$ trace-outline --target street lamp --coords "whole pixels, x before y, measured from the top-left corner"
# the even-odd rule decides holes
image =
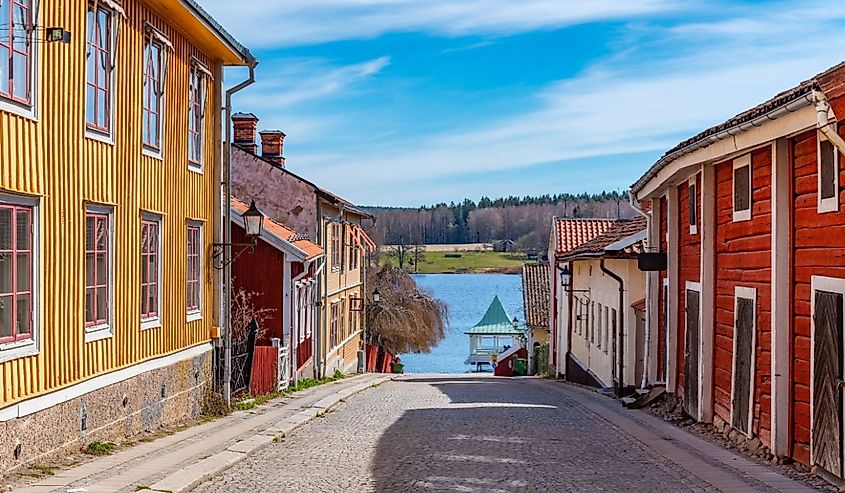
[[[372,296],[373,302],[373,303],[378,304],[380,301],[380,292],[377,290],[379,289],[375,289]]]
[[[222,256],[227,247],[239,246],[244,247],[229,259],[218,264],[213,261],[212,264],[215,269],[222,270],[228,265],[233,262],[243,253],[247,250],[253,251],[263,230],[265,216],[257,207],[253,199],[248,209],[241,214],[246,238],[251,241],[248,243],[213,243],[213,260]]]
[[[571,289],[572,278],[572,274],[568,264],[564,264],[558,269],[560,278],[560,282],[564,292],[577,293],[588,293],[591,291],[588,289]]]

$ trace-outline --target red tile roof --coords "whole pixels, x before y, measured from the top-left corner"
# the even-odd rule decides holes
[[[549,275],[549,264],[524,264],[522,272],[522,278],[526,324],[528,327],[548,327],[549,305],[550,291],[549,284],[550,280]]]
[[[610,219],[565,218],[554,218],[554,226],[557,236],[556,255],[565,254],[571,250],[584,243],[607,231],[616,220]]]
[[[280,239],[293,245],[307,255],[306,259],[311,259],[319,256],[323,254],[324,250],[319,246],[310,240],[307,235],[297,233],[283,225],[268,217],[265,217],[264,226],[264,231],[273,235]],[[242,214],[250,207],[236,198],[232,196],[231,203],[233,209]]]
[[[562,256],[569,259],[585,256],[597,256],[604,255],[607,247],[638,234],[642,233],[646,230],[647,224],[645,217],[641,216],[633,219],[614,221],[610,227],[603,233],[571,250]],[[615,253],[614,256],[632,256],[645,251],[645,243],[644,238],[634,240]]]

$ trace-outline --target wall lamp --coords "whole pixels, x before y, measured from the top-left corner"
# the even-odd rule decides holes
[[[244,247],[228,260],[219,264],[211,262],[215,269],[221,270],[234,261],[248,249],[252,253],[263,230],[263,225],[265,216],[257,207],[253,199],[247,210],[241,215],[244,222],[245,237],[251,241],[248,243],[213,243],[213,260],[221,257],[227,247],[233,247],[238,246]]]
[[[564,264],[563,266],[558,269],[560,278],[560,282],[562,286],[564,291],[573,293],[582,292],[590,293],[590,289],[583,289],[575,290],[571,289],[571,281],[572,275],[570,270],[568,264]]]

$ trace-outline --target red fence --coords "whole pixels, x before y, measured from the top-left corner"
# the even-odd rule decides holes
[[[251,395],[261,395],[276,391],[278,387],[278,348],[267,346],[255,346],[254,353],[252,371],[250,383],[250,391]]]

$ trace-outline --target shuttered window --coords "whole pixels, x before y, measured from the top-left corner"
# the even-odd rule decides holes
[[[0,97],[28,106],[31,104],[32,73],[33,67],[32,59],[33,37],[32,5],[31,0],[0,0]]]
[[[750,220],[751,218],[752,184],[751,163],[751,155],[749,154],[734,160],[733,167],[733,221]]]
[[[0,344],[33,338],[33,279],[34,275],[33,256],[33,207],[0,202]]]
[[[751,412],[753,400],[753,390],[755,366],[756,326],[756,289],[737,287],[735,291],[735,311],[732,383],[731,422],[733,427],[747,435],[751,435]]]
[[[829,212],[838,211],[839,207],[838,200],[839,176],[839,154],[831,142],[820,135],[818,143],[818,212]]]

